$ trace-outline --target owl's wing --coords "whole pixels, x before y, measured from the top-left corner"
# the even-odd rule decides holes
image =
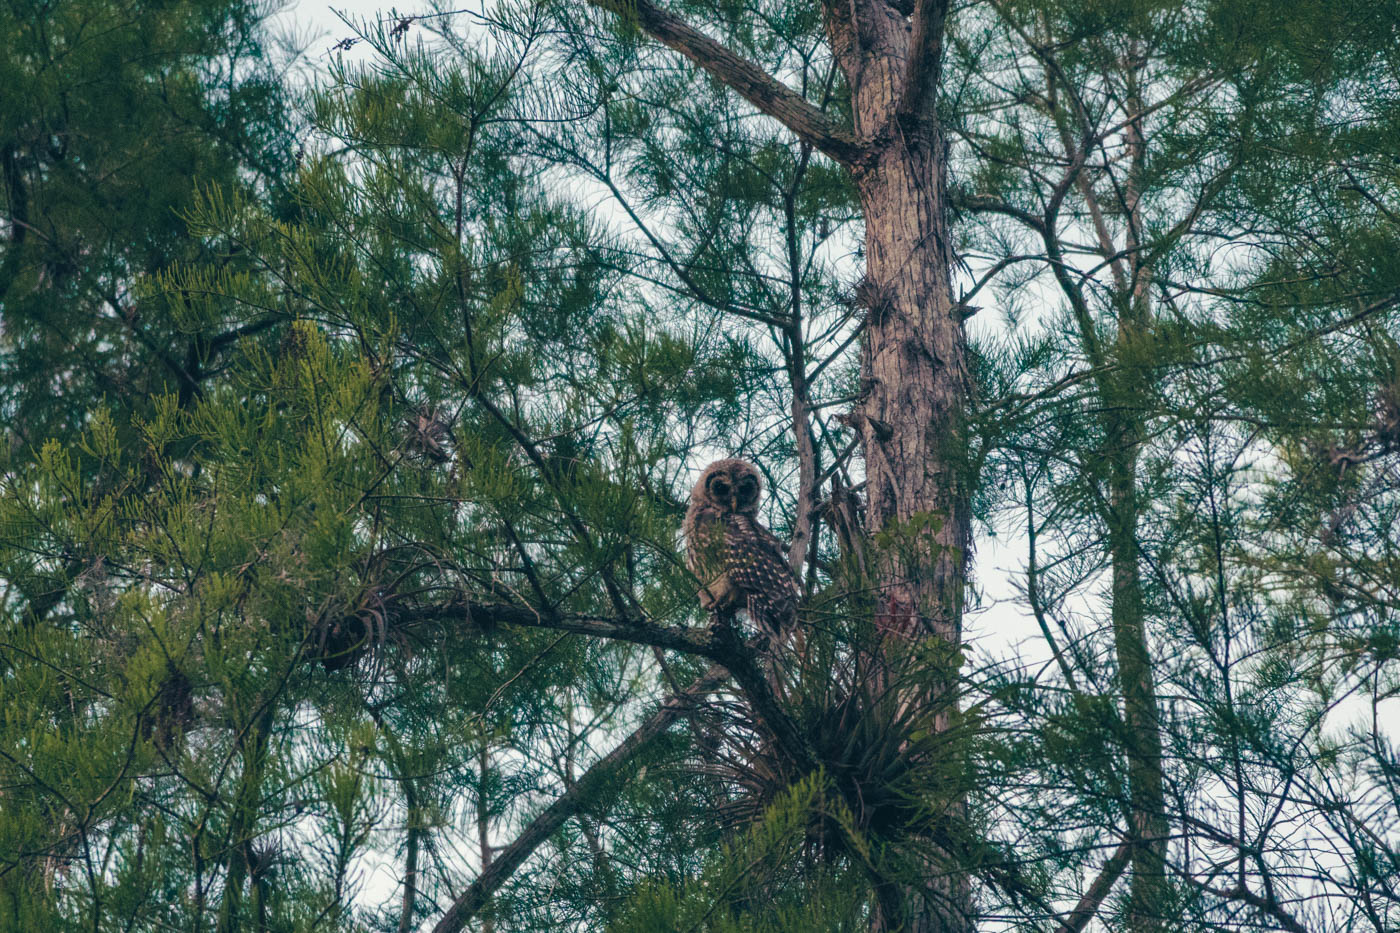
[[[731,514],[724,517],[724,564],[730,582],[746,594],[752,622],[774,633],[782,633],[796,621],[796,611],[799,588],[783,554],[781,544],[776,537],[748,516]]]
[[[717,514],[694,513],[687,519],[685,564],[699,580],[702,585],[697,595],[703,609],[729,608],[734,597],[726,573],[727,563],[725,559],[727,530]]]
[[[694,517],[694,508],[691,514],[687,516],[685,529],[685,566],[698,576],[703,576],[709,554],[716,549],[712,547],[712,540],[715,536],[710,533],[710,523],[701,521]]]

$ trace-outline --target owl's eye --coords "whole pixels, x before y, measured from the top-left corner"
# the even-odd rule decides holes
[[[751,499],[756,497],[758,493],[758,482],[752,477],[747,476],[739,481],[737,489],[738,495],[744,499]]]
[[[710,488],[713,494],[719,497],[724,497],[728,495],[730,488],[728,482],[721,480],[715,480],[710,484]]]

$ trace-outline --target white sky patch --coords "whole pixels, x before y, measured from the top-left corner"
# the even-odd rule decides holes
[[[359,42],[346,51],[337,50],[335,46],[344,40],[357,38],[356,30],[346,23],[346,19],[359,24],[369,21],[397,22],[401,16],[419,12],[428,12],[427,6],[396,5],[386,0],[294,0],[271,19],[273,30],[292,34],[303,48],[310,67],[319,72],[330,57],[339,53],[357,57],[370,51],[367,43]]]

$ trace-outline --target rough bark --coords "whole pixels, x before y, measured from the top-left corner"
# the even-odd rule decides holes
[[[964,333],[950,285],[950,246],[945,185],[946,147],[934,107],[947,0],[824,0],[829,43],[853,95],[854,127],[846,129],[759,68],[646,0],[591,0],[628,16],[646,33],[685,56],[821,152],[848,167],[860,195],[865,221],[866,275],[860,293],[866,312],[861,342],[862,397],[848,418],[860,437],[867,478],[867,532],[876,542],[871,571],[879,593],[876,622],[888,648],[935,640],[947,649],[930,689],[945,693],[955,685],[969,534],[969,481],[965,466],[965,415],[971,392]],[[950,860],[934,858],[922,883],[881,891],[877,929],[951,933],[973,929],[969,877]],[[962,805],[952,789],[944,810],[956,814]]]
[[[856,97],[857,129],[877,146],[869,168],[856,177],[866,220],[866,274],[862,292],[867,314],[861,349],[863,398],[850,419],[860,432],[868,485],[867,532],[873,536],[893,531],[878,568],[883,624],[892,633],[915,637],[936,636],[955,644],[958,640],[968,537],[968,481],[964,469],[964,418],[970,390],[964,333],[951,292],[949,234],[946,213],[944,140],[932,111],[898,118],[899,84],[891,79],[903,65],[893,50],[864,64]],[[888,43],[905,33],[897,19],[886,27]]]
[[[852,89],[857,140],[867,147],[867,161],[853,170],[865,218],[866,275],[859,294],[867,312],[861,346],[862,397],[849,418],[860,435],[867,482],[866,531],[876,543],[872,571],[878,592],[876,623],[889,651],[932,639],[948,650],[925,655],[942,659],[930,682],[939,693],[955,689],[969,534],[969,480],[965,471],[965,415],[971,391],[962,318],[955,308],[950,279],[951,256],[946,193],[946,146],[933,103],[946,1],[917,3],[912,24],[894,6],[879,2],[828,6],[828,27],[833,49]],[[974,928],[968,872],[934,851],[921,884],[903,884],[896,898],[884,891],[874,929],[950,933]],[[962,812],[961,792],[954,788],[940,805],[954,819]],[[947,729],[948,713],[943,713],[936,725]],[[955,707],[939,697],[943,709]]]

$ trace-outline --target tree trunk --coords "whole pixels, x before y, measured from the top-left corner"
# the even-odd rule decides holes
[[[873,574],[878,590],[876,622],[887,646],[935,641],[947,652],[932,652],[939,667],[923,695],[906,697],[905,702],[937,701],[946,712],[955,707],[944,697],[956,683],[969,528],[969,483],[965,462],[965,414],[971,392],[961,314],[952,299],[945,184],[946,151],[935,105],[948,0],[822,0],[825,23],[833,54],[851,89],[855,125],[848,129],[754,64],[649,0],[590,0],[622,14],[649,35],[683,55],[824,154],[849,168],[861,199],[866,227],[867,273],[859,295],[866,309],[861,353],[863,393],[848,421],[860,434],[868,491],[867,530],[875,539]],[[954,933],[972,930],[970,885],[966,870],[941,857],[927,867],[925,881],[893,895],[882,889],[877,929]],[[943,810],[955,818],[962,812],[962,789],[950,788]],[[946,730],[950,717],[945,711],[934,727]]]
[[[1153,933],[1166,929],[1166,824],[1161,740],[1153,668],[1148,648],[1138,548],[1139,508],[1137,478],[1141,444],[1145,433],[1143,389],[1154,377],[1135,365],[1121,365],[1141,358],[1141,345],[1152,329],[1151,267],[1144,262],[1141,248],[1146,222],[1141,202],[1146,146],[1139,120],[1144,108],[1138,83],[1144,60],[1135,46],[1125,61],[1126,110],[1131,119],[1124,131],[1129,161],[1124,197],[1127,254],[1132,257],[1131,293],[1122,296],[1117,338],[1120,372],[1107,379],[1115,397],[1105,399],[1109,506],[1108,525],[1113,597],[1111,616],[1128,733],[1129,819],[1134,846],[1127,921],[1131,933]]]
[[[969,531],[969,480],[966,470],[965,414],[971,393],[962,318],[952,299],[946,192],[946,148],[932,100],[944,9],[939,3],[916,4],[910,20],[883,2],[831,7],[828,23],[833,45],[853,90],[856,138],[868,146],[869,160],[853,170],[865,217],[866,276],[858,294],[867,314],[861,348],[862,398],[849,419],[860,434],[867,484],[867,532],[877,544],[871,569],[877,589],[876,626],[886,653],[934,639],[948,650],[928,653],[940,667],[927,682],[939,696],[911,696],[904,702],[937,702],[943,708],[935,727],[946,730],[954,704],[945,695],[956,688]],[[907,886],[898,899],[883,897],[875,929],[946,933],[973,930],[970,881],[965,867],[935,855],[921,886]],[[950,788],[940,808],[955,820],[964,813],[961,788]]]
[[[1075,138],[1090,139],[1091,127],[1076,122],[1088,118],[1072,109],[1057,116],[1064,163],[1071,167],[1059,190],[1065,191],[1072,182],[1083,197],[1104,262],[1111,274],[1116,313],[1115,346],[1104,348],[1081,281],[1068,274],[1054,211],[1039,229],[1058,282],[1075,313],[1087,362],[1096,370],[1097,418],[1105,443],[1093,459],[1104,466],[1100,499],[1099,510],[1105,526],[1111,577],[1110,619],[1123,699],[1128,786],[1127,815],[1132,867],[1126,928],[1134,933],[1154,933],[1165,928],[1166,885],[1165,862],[1167,829],[1161,743],[1153,669],[1148,647],[1138,537],[1140,513],[1137,480],[1149,391],[1159,378],[1152,370],[1152,354],[1143,347],[1153,327],[1151,258],[1143,248],[1147,222],[1142,203],[1146,145],[1140,121],[1145,110],[1139,83],[1145,60],[1135,46],[1123,60],[1124,114],[1122,133],[1127,159],[1109,211],[1105,211],[1090,175],[1083,170],[1090,157]],[[1122,245],[1116,244],[1105,218],[1115,214],[1125,219]],[[1061,73],[1054,67],[1047,69],[1048,98],[1060,100],[1052,75]],[[1041,39],[1046,49],[1055,43],[1048,34]]]
[[[1117,661],[1124,699],[1129,787],[1130,830],[1137,843],[1132,851],[1127,929],[1135,933],[1149,933],[1164,929],[1165,843],[1166,834],[1161,743],[1152,666],[1147,645],[1136,533],[1138,514],[1136,480],[1137,440],[1116,429],[1110,437],[1109,532],[1112,581],[1111,617]]]
[[[953,306],[949,284],[943,196],[943,145],[936,126],[924,126],[903,145],[891,145],[859,184],[866,218],[868,319],[861,352],[863,398],[851,420],[859,431],[867,478],[867,531],[877,543],[873,570],[877,593],[875,623],[885,651],[901,651],[918,641],[937,639],[948,649],[931,654],[941,666],[930,681],[944,693],[956,689],[969,529],[968,483],[964,468],[964,414],[969,392],[964,336]],[[972,929],[969,881],[955,865],[931,865],[926,892],[907,892],[904,921],[880,923],[875,929],[906,929],[914,933],[949,933]],[[951,712],[955,704],[926,695],[907,702],[938,702]],[[943,811],[961,815],[961,800],[946,800]],[[935,721],[939,730],[949,727],[948,711]]]
[[[487,793],[488,776],[491,768],[491,760],[489,750],[484,741],[478,751],[479,780],[477,816],[477,828],[481,867],[479,876],[485,876],[491,866],[493,860],[494,850],[490,843],[489,804]],[[482,933],[494,933],[495,927],[493,915],[488,914],[483,917],[481,929]]]
[[[860,431],[868,489],[867,531],[872,535],[894,532],[878,560],[882,629],[909,637],[937,636],[954,644],[958,641],[968,538],[968,484],[964,468],[964,416],[969,390],[964,334],[951,297],[943,190],[943,141],[936,125],[908,127],[858,182],[866,218],[867,273],[862,292],[868,307],[861,356],[863,398],[852,419]]]

